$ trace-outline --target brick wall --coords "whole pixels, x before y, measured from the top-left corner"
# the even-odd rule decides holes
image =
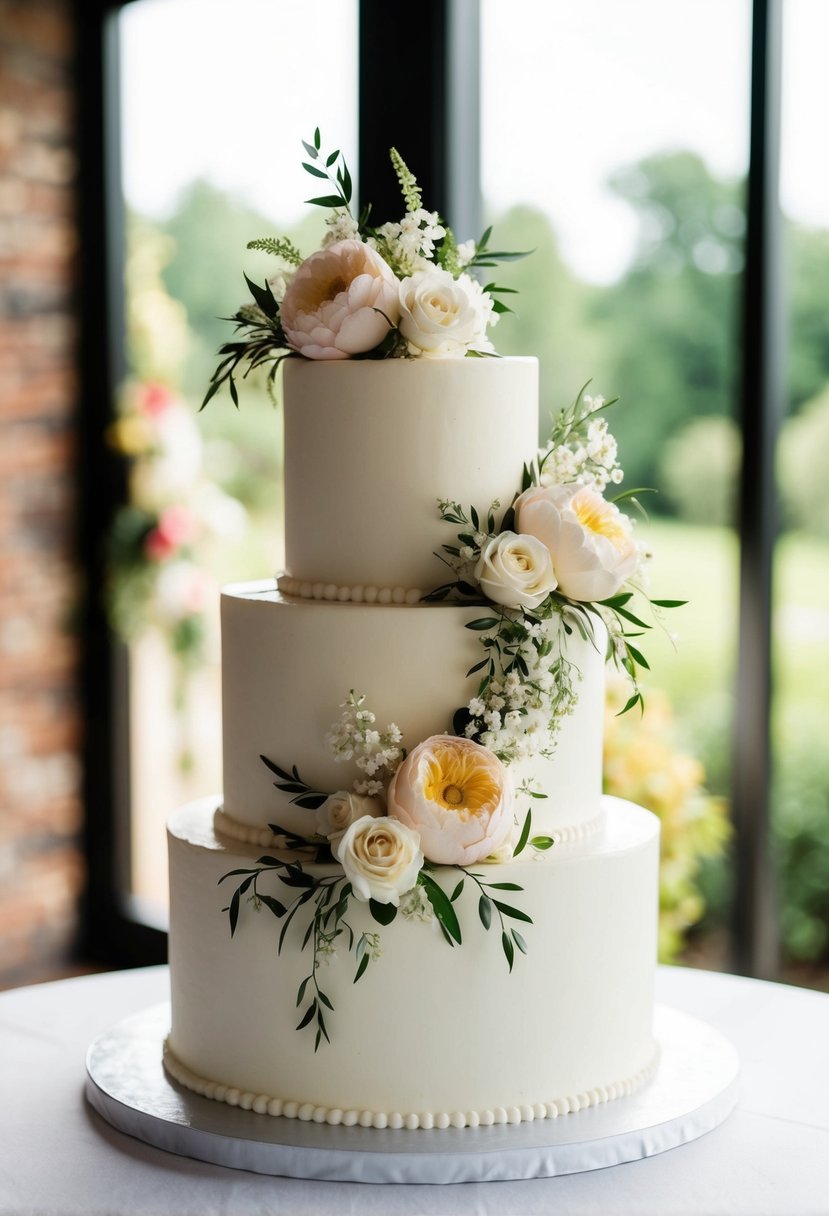
[[[78,647],[71,630],[76,584],[73,576],[75,363],[73,311],[74,209],[73,109],[71,87],[72,26],[69,0],[0,0],[0,985],[37,979],[60,969],[69,956],[77,926],[76,904],[84,876],[77,842],[81,819],[77,689]]]

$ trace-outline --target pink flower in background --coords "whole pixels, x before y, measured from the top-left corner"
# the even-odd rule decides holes
[[[154,382],[150,382],[141,386],[137,396],[137,408],[140,413],[152,416],[157,416],[164,413],[176,400],[175,394],[165,385]]]
[[[280,309],[280,319],[288,341],[295,350],[311,359],[341,359],[370,351],[379,346],[399,317],[398,282],[388,265],[374,250],[360,240],[350,239],[337,242],[313,254],[298,268],[286,290]]]
[[[144,546],[147,557],[152,561],[160,562],[169,557],[184,545],[191,543],[195,538],[196,531],[195,522],[189,510],[181,505],[172,505],[162,511],[157,525],[147,535]]]

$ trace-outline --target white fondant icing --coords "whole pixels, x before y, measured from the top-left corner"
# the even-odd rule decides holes
[[[496,498],[505,510],[519,490],[523,465],[534,458],[538,445],[538,365],[536,359],[349,360],[334,367],[322,361],[289,359],[284,364],[285,430],[285,545],[287,574],[301,582],[336,587],[379,587],[378,600],[392,588],[432,588],[446,581],[447,569],[436,555],[444,543],[456,544],[456,528],[440,520],[436,500],[445,497],[485,511]]]
[[[352,763],[336,761],[324,742],[350,689],[366,694],[366,707],[376,714],[380,729],[395,721],[409,750],[429,736],[450,731],[454,712],[475,695],[477,678],[466,674],[484,655],[478,634],[464,627],[481,614],[481,607],[443,603],[387,606],[284,598],[270,581],[226,587],[222,595],[222,669],[224,814],[238,823],[264,831],[269,823],[305,835],[314,818],[274,787],[274,777],[259,759],[263,754],[284,768],[296,765],[303,782],[325,794],[350,786],[360,773]],[[531,802],[536,832],[573,831],[595,819],[601,793],[602,736],[604,707],[604,657],[601,638],[595,646],[574,633],[568,639],[568,656],[581,675],[576,708],[562,723],[552,759],[537,757],[515,768],[515,787],[524,779],[547,797]]]
[[[347,917],[357,937],[363,930],[380,933],[382,955],[354,985],[354,959],[342,953],[319,973],[336,1012],[326,1016],[332,1041],[313,1051],[313,1029],[297,1032],[296,992],[311,963],[299,948],[306,921],[293,921],[281,953],[275,948],[282,922],[244,901],[232,941],[224,908],[232,879],[220,888],[217,880],[228,871],[256,863],[258,849],[218,838],[211,832],[215,801],[181,809],[170,823],[172,1053],[197,1078],[220,1077],[209,1093],[283,1094],[282,1113],[295,1118],[302,1105],[360,1114],[399,1114],[405,1124],[475,1110],[482,1123],[508,1119],[510,1110],[554,1106],[561,1113],[604,1099],[604,1092],[626,1093],[650,1060],[656,941],[658,822],[647,811],[605,798],[606,828],[581,844],[486,868],[486,881],[515,881],[524,889],[508,897],[533,919],[520,927],[529,949],[508,972],[496,931],[487,933],[478,921],[476,892],[470,879],[456,904],[464,943],[450,949],[435,926],[398,919],[381,929],[360,902],[352,900]],[[454,887],[459,872],[439,869],[435,875],[447,891]],[[276,881],[267,889],[288,903],[296,894]]]
[[[280,1114],[284,1117],[333,1125],[341,1124],[401,1130],[461,1128],[530,1122],[537,1119],[554,1118],[560,1113],[574,1113],[632,1093],[652,1078],[659,1061],[659,1048],[655,1043],[651,1058],[645,1066],[632,1075],[608,1088],[602,1087],[568,1098],[559,1099],[553,1102],[479,1110],[424,1112],[349,1111],[306,1103],[286,1102],[246,1093],[233,1101],[238,1091],[228,1090],[222,1100],[217,1089],[210,1097],[260,1113]],[[166,1071],[178,1083],[199,1094],[204,1094],[207,1084],[204,1079],[182,1064],[166,1043],[163,1060]],[[609,1095],[609,1089],[613,1089],[613,1099]]]

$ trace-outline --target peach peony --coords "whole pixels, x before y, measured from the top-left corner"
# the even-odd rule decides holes
[[[497,849],[507,837],[512,827],[512,787],[507,771],[499,759],[489,750],[469,739],[441,735],[431,737],[415,747],[396,771],[388,790],[388,813],[419,833],[424,856],[431,861],[443,864],[470,864],[481,860]]]
[[[357,238],[337,242],[311,255],[294,273],[286,289],[280,310],[281,323],[290,345],[301,354],[311,359],[342,359],[373,350],[381,343],[399,316],[398,281],[387,264],[374,250]]]
[[[639,560],[630,522],[614,504],[608,502],[595,490],[586,485],[533,486],[521,494],[515,503],[516,527],[522,532],[536,537],[546,545],[551,555],[559,591],[571,600],[594,602],[613,596],[635,571]]]

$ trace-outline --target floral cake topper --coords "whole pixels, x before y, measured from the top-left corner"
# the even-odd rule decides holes
[[[353,180],[340,150],[324,155],[318,128],[311,143],[302,141],[308,158],[302,165],[313,178],[324,180],[332,191],[307,201],[328,211],[323,247],[306,258],[288,238],[265,238],[249,241],[248,248],[268,252],[280,260],[280,268],[261,286],[245,277],[254,302],[242,305],[232,319],[240,336],[219,348],[221,357],[202,405],[206,404],[225,383],[238,406],[236,371],[269,365],[268,382],[271,386],[281,361],[293,354],[316,360],[401,357],[452,358],[495,353],[487,332],[509,308],[499,297],[513,291],[490,282],[483,287],[474,275],[477,270],[526,255],[489,249],[490,228],[478,239],[459,243],[437,212],[425,210],[418,182],[394,147],[389,154],[402,191],[406,211],[400,220],[374,226],[369,205],[356,218],[351,210]]]

